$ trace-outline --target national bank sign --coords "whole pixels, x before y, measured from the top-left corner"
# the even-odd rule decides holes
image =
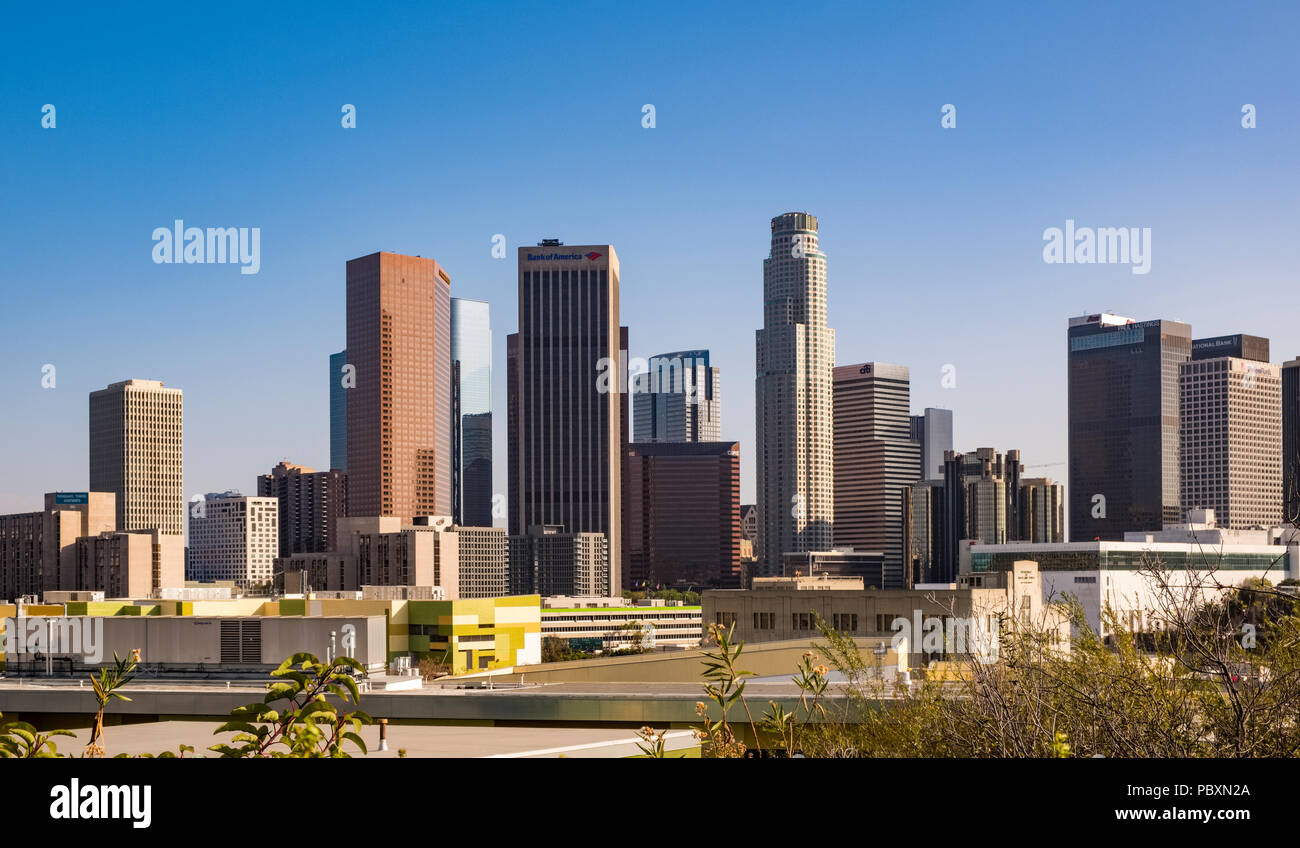
[[[55,505],[88,505],[88,492],[56,492],[54,498]]]
[[[585,254],[541,253],[537,254],[530,253],[526,254],[526,261],[576,261],[586,259],[593,261],[601,257],[603,254],[593,252]]]

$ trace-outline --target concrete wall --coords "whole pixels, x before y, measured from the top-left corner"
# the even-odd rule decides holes
[[[701,681],[704,668],[704,649],[699,649],[514,667],[500,672],[488,672],[481,676],[491,675],[495,681],[518,682],[522,675],[526,683],[577,682],[694,683]],[[806,639],[745,645],[739,665],[759,677],[780,676],[793,677],[804,651],[813,650],[814,637]],[[869,664],[874,662],[876,646],[884,646],[886,653],[879,655],[882,667],[897,666],[898,656],[889,646],[890,638],[874,639],[854,639]]]
[[[310,652],[323,661],[331,649],[330,633],[335,632],[334,649],[338,655],[344,654],[345,625],[355,628],[355,648],[349,653],[371,671],[382,671],[387,661],[386,623],[383,616],[281,617],[114,616],[110,617],[76,617],[67,619],[96,634],[75,653],[63,646],[53,651],[54,657],[71,657],[75,669],[109,666],[116,655],[125,658],[138,648],[146,670],[160,667],[168,671],[227,672],[263,672],[277,667],[283,660],[299,652]],[[245,634],[239,661],[222,662],[222,622],[235,622]],[[24,667],[44,670],[44,657],[25,656]],[[254,631],[246,625],[260,625],[260,643],[248,637]],[[56,672],[67,672],[68,662],[55,660]],[[9,655],[9,667],[13,667],[18,656]]]

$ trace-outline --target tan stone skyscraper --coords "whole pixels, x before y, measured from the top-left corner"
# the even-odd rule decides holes
[[[770,257],[764,260],[764,325],[756,337],[756,384],[757,500],[763,529],[760,574],[780,574],[783,553],[830,550],[833,543],[833,398],[832,377],[835,355],[835,335],[826,322],[826,255],[819,250],[816,218],[806,213],[786,213],[772,219]]]
[[[183,585],[185,502],[183,490],[183,409],[181,389],[168,388],[160,381],[134,379],[116,383],[89,395],[89,489],[94,492],[113,492],[116,496],[116,530],[130,532],[154,530],[154,588]]]
[[[910,376],[908,367],[882,362],[868,362],[834,368],[834,539],[836,546],[884,552],[886,572],[900,585],[907,585],[907,573],[904,568],[903,515],[904,490],[917,481],[920,470],[920,445],[911,439]]]
[[[451,428],[450,277],[433,259],[380,252],[347,262],[347,364],[355,368],[355,385],[347,389],[347,448],[349,515],[410,517],[452,514],[451,472],[452,440]]]
[[[1191,360],[1179,366],[1180,476],[1182,509],[1213,509],[1219,528],[1238,529],[1273,526],[1282,522],[1282,366],[1269,363],[1269,340],[1260,337],[1241,334],[1193,340]]]

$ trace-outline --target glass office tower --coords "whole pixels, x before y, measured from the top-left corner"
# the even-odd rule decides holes
[[[483,527],[492,527],[492,484],[491,337],[489,303],[461,298],[451,298],[451,351],[453,382],[453,514],[456,525]]]
[[[347,463],[347,402],[344,369],[347,363],[347,352],[345,350],[330,355],[330,403],[329,407],[330,419],[330,470],[346,471]]]
[[[1126,531],[1160,530],[1163,524],[1181,521],[1180,472],[1179,367],[1192,357],[1191,326],[1176,321],[1154,320],[1139,322],[1116,315],[1101,313],[1071,319],[1068,330],[1069,535],[1070,541],[1121,540]]]

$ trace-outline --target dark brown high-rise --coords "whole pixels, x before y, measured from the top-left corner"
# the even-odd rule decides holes
[[[627,430],[626,395],[625,331],[619,326],[619,263],[611,245],[566,246],[553,239],[535,247],[519,248],[519,332],[507,338],[510,515],[509,533],[522,536],[538,525],[561,525],[567,533],[600,532],[609,539],[610,594],[622,587],[622,473]]]
[[[739,491],[739,442],[663,443],[630,443],[627,454],[626,524],[628,579],[630,586],[692,586],[696,588],[733,585],[738,577],[741,534]]]
[[[257,495],[263,497],[276,497],[279,503],[279,557],[288,557],[298,553],[318,553],[338,550],[339,541],[338,530],[339,520],[347,515],[347,479],[345,473],[337,469],[321,472],[282,460],[270,473],[257,477]]]
[[[347,363],[355,368],[355,385],[347,389],[348,512],[354,516],[395,516],[401,518],[452,514],[451,467],[450,277],[433,259],[380,252],[347,262]]]

